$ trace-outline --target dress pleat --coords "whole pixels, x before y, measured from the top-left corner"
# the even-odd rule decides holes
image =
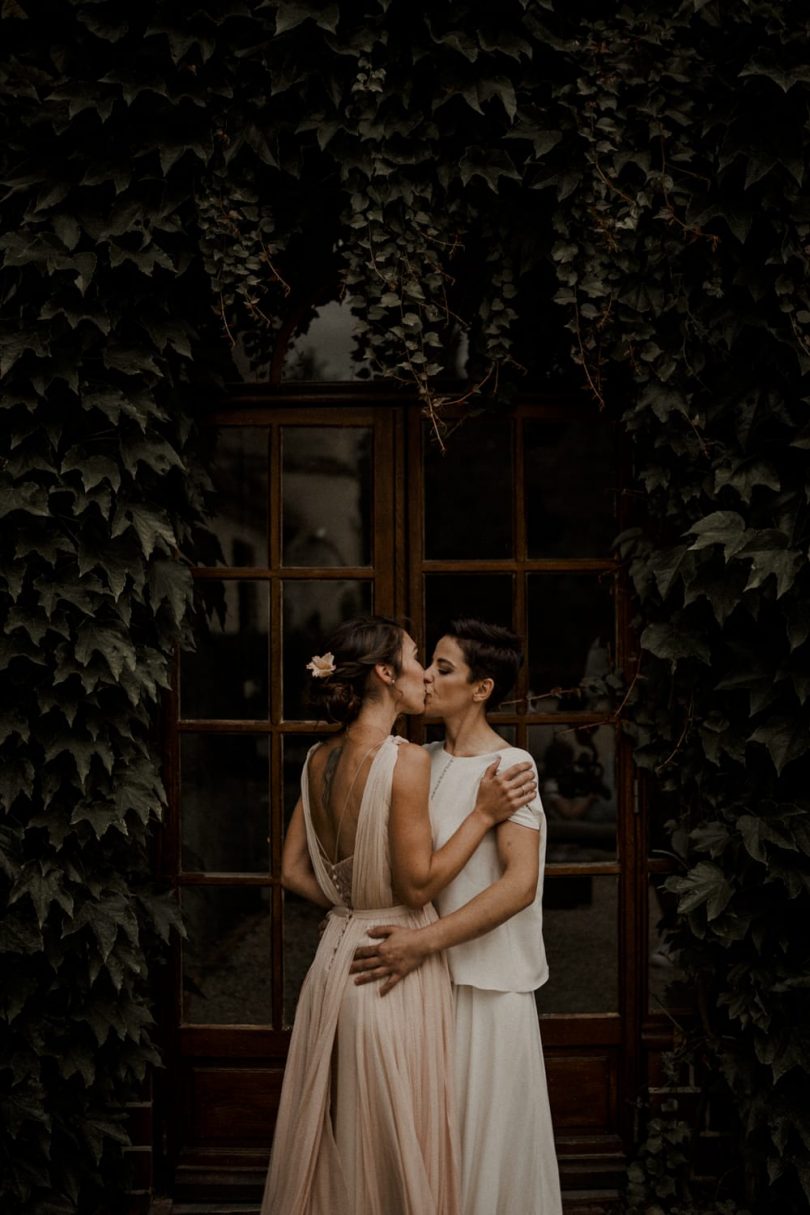
[[[394,905],[388,843],[388,815],[397,739],[390,738],[382,746],[372,762],[358,817],[352,878],[352,907],[344,905],[318,847],[310,815],[307,764],[302,777],[302,795],[309,850],[319,884],[333,905],[314,960],[301,989],[282,1091],[261,1215],[460,1215],[458,1153],[452,1089],[453,1004],[447,967],[442,957],[431,958],[381,999],[378,984],[357,986],[348,972],[356,947],[370,943],[368,928],[385,923],[418,929],[438,918],[431,905],[417,911]]]

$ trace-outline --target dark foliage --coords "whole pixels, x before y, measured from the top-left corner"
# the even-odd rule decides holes
[[[177,71],[166,34],[147,35],[148,7],[4,4],[4,28],[16,51],[3,68],[2,458],[0,462],[2,669],[0,700],[0,879],[2,980],[0,984],[0,1209],[10,1215],[95,1210],[107,1185],[122,1186],[120,1146],[126,1142],[122,1107],[157,1057],[150,1040],[149,967],[176,921],[175,906],[149,883],[146,842],[164,801],[152,725],[189,604],[191,580],[177,548],[188,548],[202,505],[202,484],[189,468],[195,383],[212,385],[202,366],[210,295],[192,226],[196,153],[181,142],[205,126],[206,82]]]
[[[810,884],[807,772],[810,679],[807,550],[809,337],[807,168],[810,28],[799,3],[648,3],[606,13],[606,6],[511,0],[495,5],[224,0],[216,5],[5,0],[2,102],[2,376],[0,604],[4,626],[0,712],[2,907],[0,1211],[16,1214],[93,1211],[106,1184],[120,1185],[121,1108],[150,1061],[148,975],[175,915],[149,885],[145,844],[163,803],[151,726],[176,642],[185,640],[191,583],[185,566],[204,507],[193,419],[217,380],[209,358],[238,334],[258,370],[269,362],[282,317],[294,311],[305,326],[315,304],[337,288],[349,293],[372,370],[415,386],[441,429],[451,346],[468,336],[468,398],[496,406],[523,382],[577,380],[623,419],[632,452],[640,525],[619,541],[639,596],[642,662],[624,709],[655,787],[653,813],[682,869],[669,883],[681,902],[675,943],[699,993],[702,1021],[690,1049],[736,1112],[742,1163],[724,1183],[754,1211],[803,1211],[810,1189],[808,891]],[[637,1209],[689,1211],[686,1190],[657,1189],[651,1142],[664,1139],[689,1161],[687,1134],[653,1125],[630,1198]]]

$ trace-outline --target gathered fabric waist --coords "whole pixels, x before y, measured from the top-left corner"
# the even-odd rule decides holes
[[[404,905],[397,905],[389,907],[373,908],[362,908],[358,909],[339,905],[335,905],[329,910],[328,915],[343,918],[354,918],[364,920],[370,920],[380,923],[384,923],[386,917],[393,917],[400,918],[417,916],[419,912]]]

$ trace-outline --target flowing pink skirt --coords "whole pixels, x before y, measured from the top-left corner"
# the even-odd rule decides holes
[[[418,928],[435,920],[436,914],[431,905],[417,912],[403,907],[351,911],[334,908],[299,997],[261,1215],[460,1215],[458,1152],[452,1089],[453,1047],[453,1003],[446,965],[441,957],[431,958],[381,998],[378,984],[357,986],[348,972],[356,947],[369,942],[368,927],[389,924]]]

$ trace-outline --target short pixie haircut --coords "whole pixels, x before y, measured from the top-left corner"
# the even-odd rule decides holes
[[[487,702],[487,709],[496,709],[513,687],[523,661],[523,645],[520,637],[505,627],[472,618],[457,618],[450,621],[441,634],[451,638],[457,642],[470,669],[470,682],[488,678],[493,680],[493,689]]]

